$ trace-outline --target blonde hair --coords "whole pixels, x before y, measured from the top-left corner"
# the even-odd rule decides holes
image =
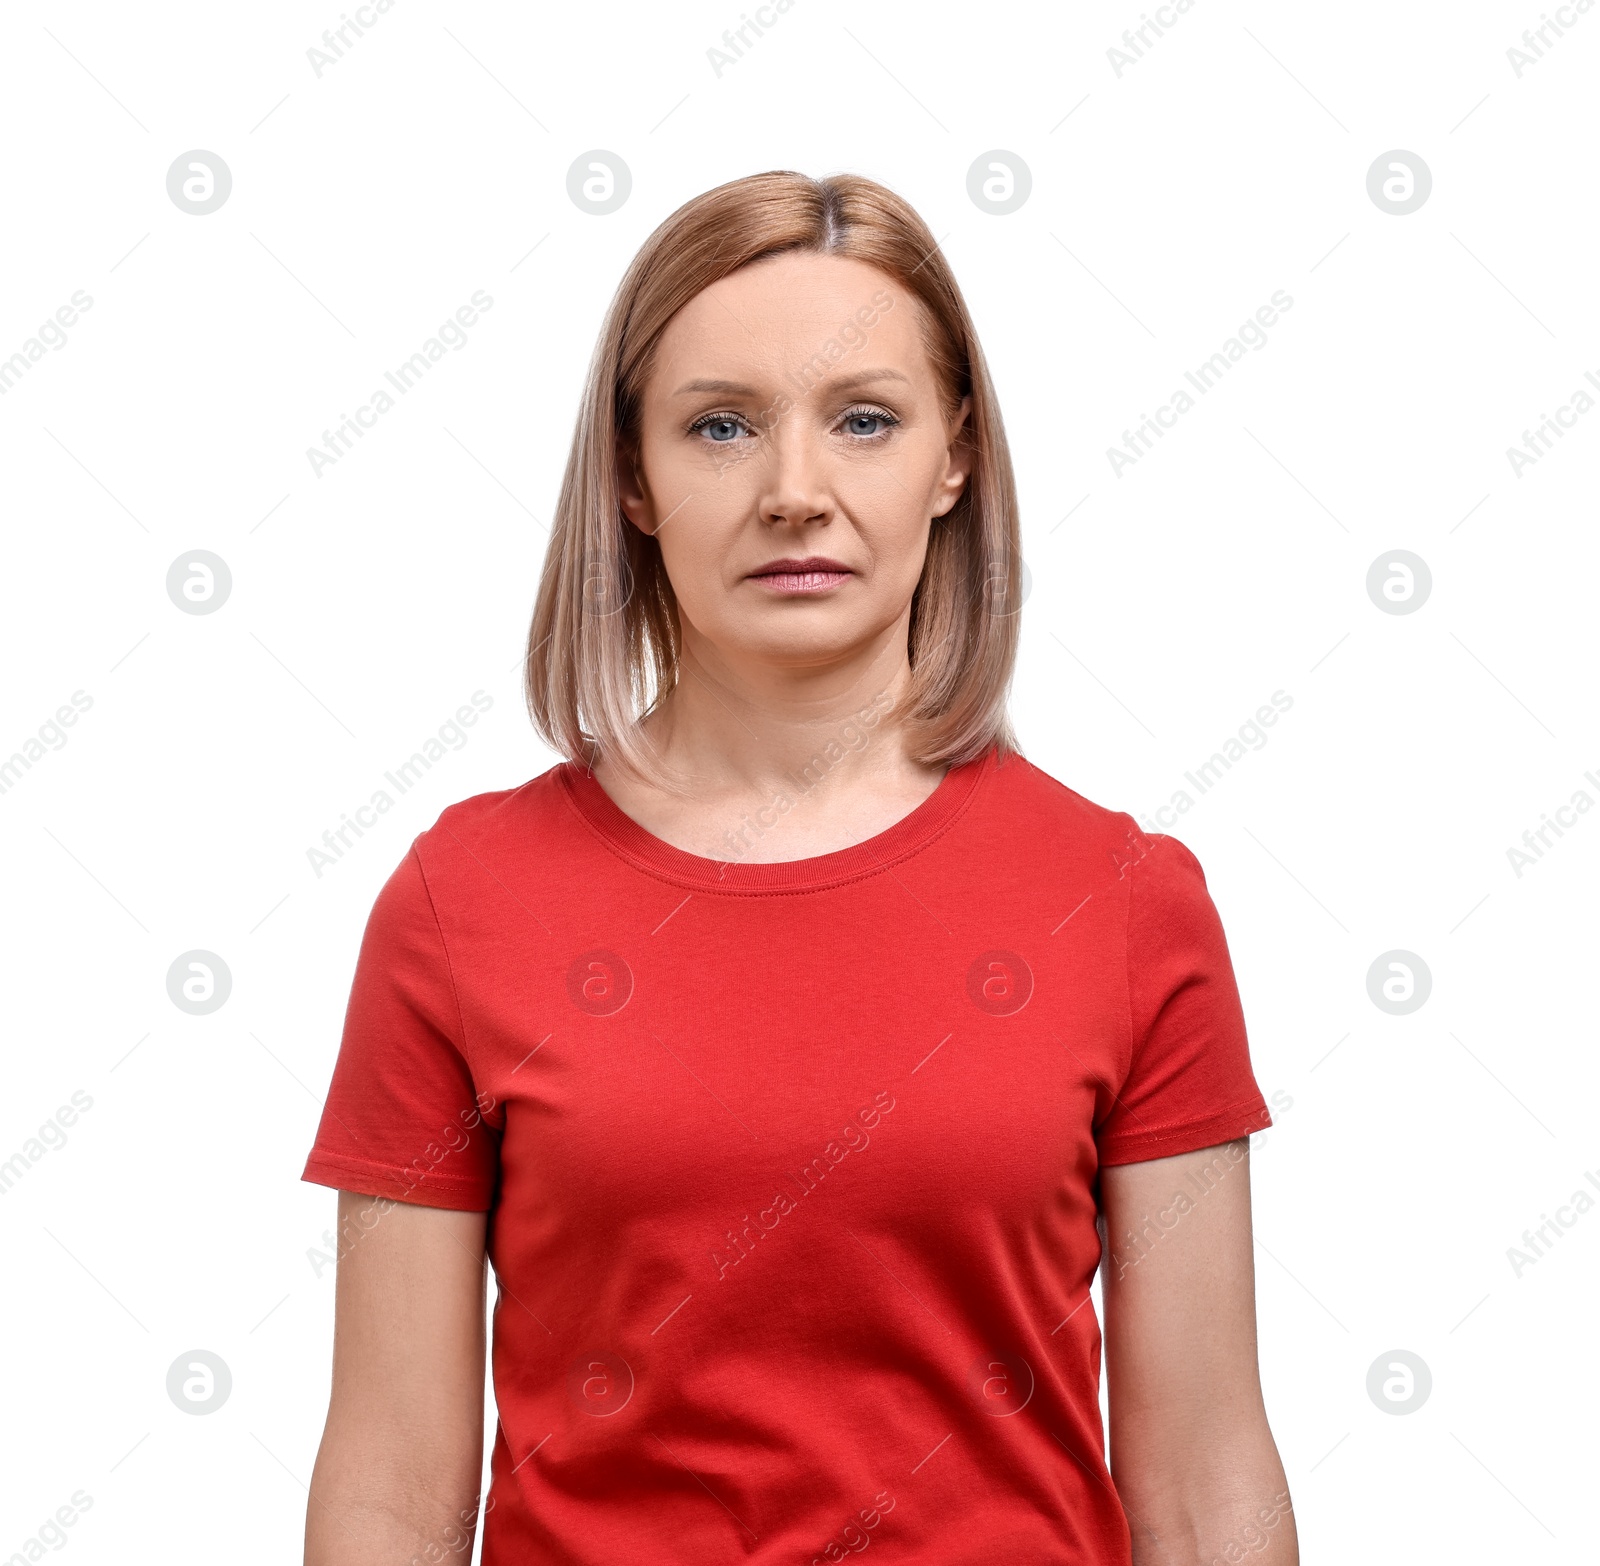
[[[884,272],[920,301],[928,350],[952,413],[966,395],[972,404],[962,439],[975,451],[971,475],[955,507],[931,527],[925,564],[913,598],[909,635],[910,687],[900,716],[909,753],[924,764],[961,764],[993,746],[1017,750],[1005,705],[1016,654],[1023,579],[1014,477],[1000,413],[971,318],[946,260],[917,212],[889,189],[856,175],[816,179],[786,170],[750,176],[712,189],[682,206],[655,230],[630,264],[607,314],[593,358],[555,513],[528,640],[524,682],[530,715],[547,743],[576,763],[590,766],[600,753],[636,775],[662,782],[665,773],[638,726],[676,684],[681,633],[676,600],[656,541],[625,520],[619,504],[616,466],[619,449],[633,439],[656,345],[673,314],[710,285],[755,261],[788,251],[853,257]]]

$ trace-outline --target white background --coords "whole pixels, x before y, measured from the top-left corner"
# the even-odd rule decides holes
[[[306,54],[340,15],[329,5],[9,6],[3,20],[4,357],[81,288],[94,305],[0,400],[6,554],[0,755],[10,755],[79,690],[93,707],[0,798],[7,1012],[0,1160],[80,1090],[94,1106],[0,1198],[5,1284],[0,1559],[81,1488],[94,1505],[65,1537],[74,1560],[294,1560],[325,1401],[334,1282],[311,1265],[335,1197],[298,1181],[331,1065],[360,929],[379,884],[446,803],[546,769],[519,702],[519,656],[583,373],[605,304],[636,246],[681,201],[723,180],[774,167],[869,173],[915,203],[955,266],[991,361],[1015,453],[1031,582],[1013,712],[1028,756],[1094,801],[1148,815],[1278,689],[1293,708],[1174,828],[1201,858],[1231,939],[1261,1084],[1281,1107],[1255,1155],[1262,1373],[1308,1560],[1576,1561],[1591,1558],[1598,1209],[1517,1277],[1506,1252],[1596,1171],[1593,889],[1600,813],[1586,814],[1518,877],[1506,852],[1600,770],[1593,692],[1597,409],[1519,477],[1505,451],[1600,370],[1595,293],[1596,9],[1517,75],[1507,56],[1536,6],[1280,7],[1200,0],[1119,76],[1107,57],[1137,6],[864,7],[800,0],[720,77],[707,58],[740,5],[396,5],[319,77]],[[494,703],[470,737],[320,879],[305,852],[478,690]],[[305,453],[480,288],[494,305],[425,381],[320,478]],[[1278,289],[1294,299],[1268,338],[1120,478],[1105,454]],[[221,954],[234,978],[226,1006],[190,1017],[167,999],[167,967],[192,947]],[[216,1414],[187,1416],[165,1394],[167,1366],[196,1347],[223,1357],[234,1389]],[[180,614],[164,588],[169,565],[196,548],[228,562],[233,593],[214,615]],[[1433,991],[1420,1011],[1388,1016],[1367,997],[1368,966],[1395,947],[1425,959]],[[1427,1404],[1398,1418],[1368,1398],[1367,1367],[1394,1348],[1421,1356],[1434,1378]],[[1415,614],[1382,613],[1365,590],[1369,565],[1398,548],[1428,562],[1433,592]],[[219,211],[198,217],[168,199],[167,168],[191,148],[225,160],[234,188]],[[1019,212],[995,217],[967,197],[967,169],[993,148],[1026,162],[1033,192]],[[578,210],[565,174],[591,148],[627,162],[633,194],[613,216]],[[1432,169],[1428,202],[1400,217],[1368,198],[1368,166],[1395,148]]]

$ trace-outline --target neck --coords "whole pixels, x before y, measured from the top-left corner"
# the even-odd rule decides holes
[[[803,667],[732,662],[690,631],[682,647],[676,686],[644,725],[646,734],[667,767],[686,779],[698,793],[768,793],[786,786],[793,777],[820,769],[841,778],[923,771],[906,756],[902,714],[911,673],[903,629],[900,638],[886,638],[844,661]]]
[[[603,756],[594,764],[595,777],[626,815],[664,841],[705,858],[766,862],[814,857],[867,840],[906,816],[936,789],[946,768],[917,761],[909,754],[904,715],[911,675],[904,628],[855,655],[800,667],[742,660],[735,665],[689,635],[684,639],[675,688],[643,725],[646,738],[674,778],[664,785],[621,772]]]

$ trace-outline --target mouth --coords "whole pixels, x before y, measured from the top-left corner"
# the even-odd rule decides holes
[[[803,558],[785,558],[772,561],[750,573],[746,579],[770,591],[786,595],[812,595],[828,591],[840,585],[854,574],[848,566],[826,557],[812,556]]]

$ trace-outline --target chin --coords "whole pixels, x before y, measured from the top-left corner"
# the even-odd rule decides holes
[[[798,618],[783,624],[747,627],[743,633],[723,643],[731,659],[752,659],[770,663],[789,664],[824,663],[846,658],[860,647],[864,639],[860,624],[831,624],[814,610],[801,624]]]

